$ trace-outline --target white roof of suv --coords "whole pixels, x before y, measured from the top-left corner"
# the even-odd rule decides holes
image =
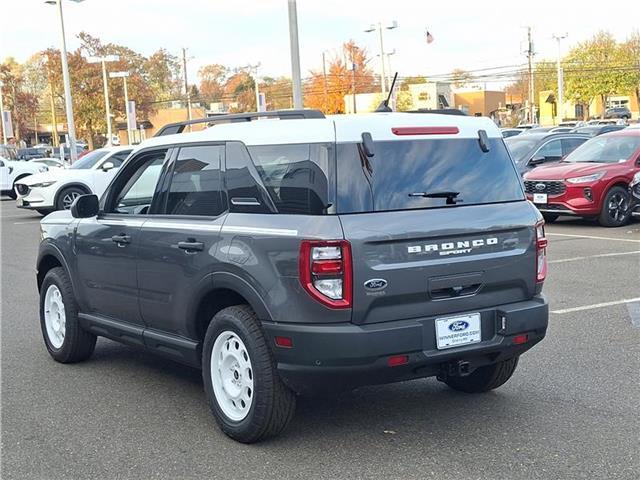
[[[360,142],[362,133],[370,132],[374,141],[385,141],[433,138],[478,138],[478,130],[485,130],[488,137],[502,138],[502,134],[496,124],[490,118],[440,114],[391,112],[348,115],[332,115],[324,118],[278,120],[274,119],[255,120],[246,122],[216,124],[201,131],[154,137],[142,143],[138,148],[185,143],[192,143],[210,141],[240,141],[248,145],[290,144],[331,142],[335,141],[339,143]]]

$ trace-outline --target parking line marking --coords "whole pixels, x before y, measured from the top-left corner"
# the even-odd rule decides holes
[[[17,222],[13,222],[14,225],[19,225],[28,224],[37,223],[41,220],[36,219],[31,221]]]
[[[557,310],[552,310],[551,313],[558,314],[562,314],[594,309],[624,304],[630,304],[636,302],[640,302],[640,297],[636,297],[638,298],[627,299],[616,301],[607,302],[589,305],[569,308]]]
[[[627,242],[640,243],[640,240],[632,239],[613,238],[609,237],[590,236],[584,235],[567,234],[555,233],[547,232],[546,235],[556,236],[571,237],[578,238],[591,239],[611,241],[620,241]]]
[[[554,260],[551,260],[547,263],[552,264],[563,263],[568,262],[577,261],[595,258],[620,256],[629,255],[640,254],[640,250],[638,251],[634,251],[614,253],[598,254],[587,256],[574,257],[570,258]]]

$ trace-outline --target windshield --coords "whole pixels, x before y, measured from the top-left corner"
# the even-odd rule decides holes
[[[519,177],[501,139],[489,138],[488,143],[489,151],[483,153],[476,138],[394,141],[374,142],[374,157],[366,157],[360,144],[350,143],[337,145],[337,209],[338,213],[361,213],[377,211],[418,209],[459,205],[463,206],[524,200]]]
[[[518,136],[516,137],[510,137],[505,139],[505,143],[512,157],[517,164],[521,163],[534,146],[538,143],[536,139],[529,138],[525,137]]]
[[[569,162],[614,163],[623,162],[629,160],[633,153],[640,148],[640,136],[600,136],[592,139],[583,144],[566,157],[564,161]]]
[[[100,159],[107,155],[108,151],[106,150],[96,150],[89,153],[74,163],[70,168],[73,169],[89,169],[93,167]]]

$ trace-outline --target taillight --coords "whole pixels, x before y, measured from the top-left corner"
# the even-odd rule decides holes
[[[547,259],[546,250],[548,243],[545,236],[544,221],[541,221],[535,225],[536,235],[536,283],[543,283],[547,274]]]
[[[352,304],[352,275],[351,248],[349,242],[344,240],[328,241],[321,241],[303,240],[300,247],[299,268],[300,281],[304,289],[315,299],[324,305],[331,308],[350,308]]]

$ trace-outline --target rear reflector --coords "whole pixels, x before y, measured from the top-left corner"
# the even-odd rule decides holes
[[[342,272],[343,264],[342,260],[340,259],[338,260],[317,260],[312,262],[312,273],[318,275],[338,274]]]
[[[398,135],[435,135],[458,134],[459,132],[458,127],[452,126],[440,126],[436,127],[395,127],[391,129],[393,134]]]
[[[526,334],[521,334],[514,337],[513,338],[513,344],[517,344],[516,345],[527,343],[528,339],[528,335]]]
[[[387,363],[389,367],[393,367],[403,365],[408,363],[409,359],[408,355],[397,355],[395,356],[389,357]]]
[[[280,336],[276,336],[275,339],[275,343],[278,347],[285,348],[292,348],[293,346],[293,342],[291,338],[289,337]]]

